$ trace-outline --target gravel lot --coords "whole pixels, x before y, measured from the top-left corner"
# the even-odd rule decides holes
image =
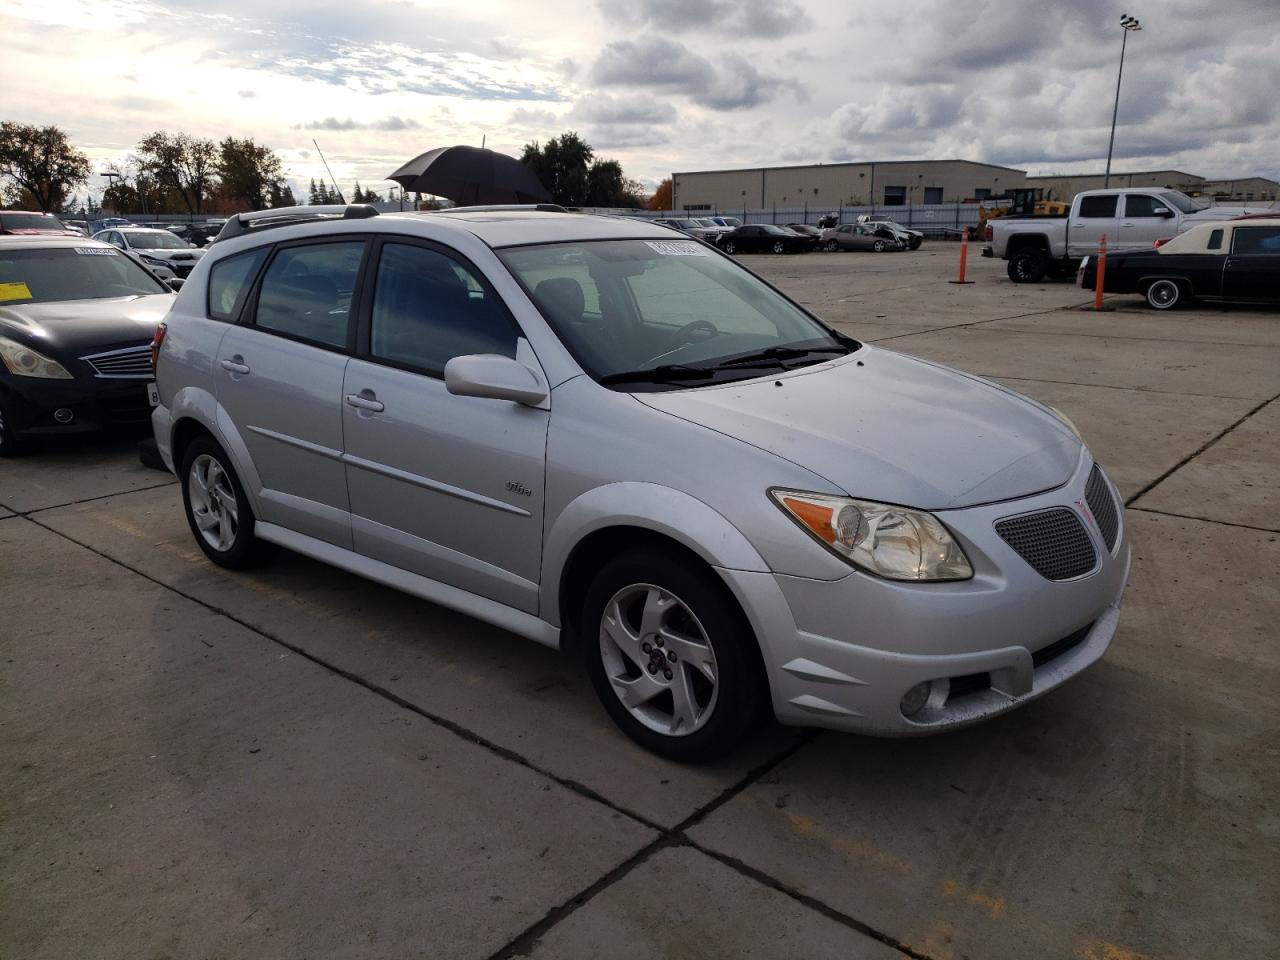
[[[210,566],[190,539],[173,479],[139,465],[132,442],[108,439],[55,445],[0,470],[0,958],[636,957],[1051,958],[1113,960],[1268,956],[1280,933],[1280,313],[1204,306],[1161,316],[1128,297],[1100,315],[1076,310],[1088,297],[1072,285],[1012,286],[998,262],[971,263],[972,286],[950,286],[957,248],[932,242],[918,253],[743,258],[773,282],[854,336],[999,380],[1067,412],[1126,496],[1135,561],[1119,634],[1104,661],[1061,691],[978,728],[924,740],[883,741],[770,727],[729,763],[690,770],[648,756],[615,732],[573,662],[522,639],[290,554],[248,576]]]

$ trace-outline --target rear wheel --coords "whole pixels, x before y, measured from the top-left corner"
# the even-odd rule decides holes
[[[1147,302],[1155,310],[1172,310],[1185,298],[1180,284],[1172,280],[1157,280],[1149,285],[1145,292]]]
[[[773,242],[771,249],[774,254],[781,254],[785,252],[785,246],[784,242],[780,240],[777,240]]]
[[[837,241],[833,239],[826,242],[825,249],[829,252],[837,252],[839,249],[839,245]]]
[[[603,567],[587,592],[582,621],[587,669],[600,700],[616,724],[635,741],[655,753],[679,761],[704,761],[729,753],[747,733],[759,712],[763,683],[752,634],[730,593],[710,571],[680,554],[647,549],[618,556]]]
[[[1029,248],[1018,251],[1011,255],[1008,262],[1007,271],[1009,278],[1016,283],[1032,283],[1039,282],[1044,279],[1048,265],[1045,253],[1037,249]]]
[[[732,255],[736,253],[737,245],[733,240],[724,241],[723,248],[726,253]]]
[[[886,246],[884,240],[876,239],[873,244],[873,248],[874,252],[883,252]]]
[[[254,535],[255,522],[251,507],[226,453],[211,437],[203,436],[192,441],[185,452],[181,472],[184,507],[192,534],[203,552],[215,563],[231,569],[242,569],[259,563],[269,552],[269,546]]]

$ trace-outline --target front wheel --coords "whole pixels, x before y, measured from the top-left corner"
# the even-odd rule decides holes
[[[825,249],[829,252],[837,252],[839,249],[839,245],[837,241],[833,239],[828,241],[825,245]]]
[[[785,245],[780,239],[773,242],[771,249],[774,254],[782,254],[785,250]]]
[[[1155,310],[1170,310],[1176,307],[1183,298],[1183,292],[1180,284],[1172,280],[1157,280],[1148,286],[1145,294],[1147,302]]]
[[[1025,249],[1012,254],[1008,261],[1007,272],[1010,279],[1016,283],[1036,283],[1044,279],[1047,268],[1047,258],[1042,251],[1033,249]]]
[[[246,495],[225,451],[210,437],[199,437],[191,443],[185,453],[180,474],[185,512],[193,535],[198,545],[210,560],[229,569],[242,569],[260,562],[268,551],[268,545],[255,536],[255,520]]]
[[[583,612],[584,651],[588,673],[605,710],[626,734],[650,751],[677,761],[703,761],[726,755],[741,741],[758,715],[764,686],[751,630],[725,587],[710,571],[677,554],[646,550],[617,556],[603,567],[588,590]]]
[[[885,249],[885,242],[882,240],[876,240],[873,244],[873,252],[883,252]]]
[[[723,245],[723,250],[728,254],[732,255],[736,253],[737,247],[735,242],[730,240],[725,242]]]

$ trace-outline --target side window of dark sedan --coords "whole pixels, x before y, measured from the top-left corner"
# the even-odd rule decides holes
[[[519,330],[497,296],[468,267],[435,250],[410,244],[388,243],[383,246],[378,263],[371,316],[370,353],[374,357],[440,376],[450,358],[473,354],[498,354],[515,358]],[[579,291],[578,310],[581,315],[583,299]]]

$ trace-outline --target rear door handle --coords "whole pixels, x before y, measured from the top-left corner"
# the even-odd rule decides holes
[[[381,412],[385,409],[384,404],[376,399],[371,391],[363,391],[362,394],[349,394],[345,395],[345,401],[348,405],[362,410],[366,410],[374,412]]]
[[[243,362],[243,356],[237,355],[230,359],[224,359],[220,361],[220,366],[229,372],[242,375],[250,373],[250,367]]]

